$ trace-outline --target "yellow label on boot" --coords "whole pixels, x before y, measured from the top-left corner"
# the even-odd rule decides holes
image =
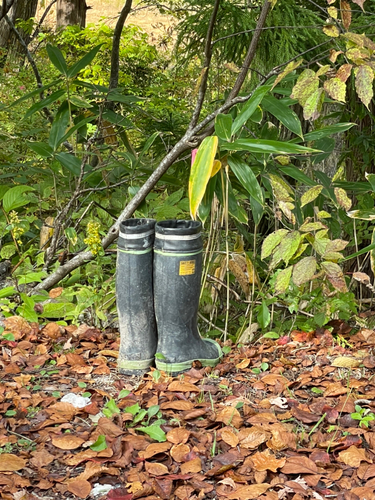
[[[179,275],[185,276],[187,275],[191,275],[195,274],[195,266],[196,262],[195,260],[192,260],[188,261],[182,261],[180,262],[179,271]]]

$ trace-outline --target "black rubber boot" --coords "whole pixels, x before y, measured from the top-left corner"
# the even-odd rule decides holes
[[[171,374],[175,374],[189,369],[194,361],[199,360],[203,366],[214,366],[220,361],[222,354],[220,346],[214,341],[210,339],[202,339],[198,333],[197,321],[202,269],[202,252],[201,223],[197,221],[173,220],[169,220],[156,223],[155,228],[154,261],[154,299],[158,336],[156,367]]]
[[[116,284],[117,305],[119,321],[120,339],[120,345],[118,363],[118,372],[129,375],[141,375],[153,365],[157,342],[157,337],[153,301],[153,251],[155,219],[130,219],[123,221],[120,225],[120,231],[118,245]]]

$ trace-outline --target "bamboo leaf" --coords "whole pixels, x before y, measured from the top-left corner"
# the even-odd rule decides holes
[[[234,121],[232,127],[231,135],[233,135],[245,124],[255,111],[265,95],[271,88],[270,84],[265,86],[262,86],[255,90],[252,95],[250,99],[244,105]]]
[[[49,59],[59,72],[64,75],[67,76],[68,72],[68,68],[67,67],[66,62],[62,53],[58,48],[53,46],[49,44],[47,44],[46,48]]]
[[[274,116],[289,130],[303,139],[301,123],[296,113],[278,99],[269,95],[265,95],[262,101],[262,107],[268,112]]]
[[[221,146],[221,150],[242,151],[247,151],[255,153],[274,154],[302,154],[320,152],[319,150],[314,149],[302,146],[289,142],[285,142],[272,140],[258,139],[238,139],[231,143],[227,143]]]
[[[261,206],[264,203],[262,191],[257,179],[250,166],[245,163],[242,159],[233,155],[228,158],[228,164],[240,183],[246,190],[253,199],[255,199]]]
[[[229,114],[219,114],[216,116],[215,123],[215,132],[216,134],[221,140],[230,141],[232,133],[231,134],[232,126],[232,116]]]
[[[200,204],[204,196],[209,179],[210,179],[218,144],[218,136],[211,136],[204,139],[199,147],[193,164],[191,170],[189,181],[189,196],[190,210],[192,218],[195,219]]]
[[[78,61],[68,70],[67,75],[70,79],[71,78],[75,76],[83,69],[90,64],[95,57],[98,52],[103,44],[101,44],[95,47]]]

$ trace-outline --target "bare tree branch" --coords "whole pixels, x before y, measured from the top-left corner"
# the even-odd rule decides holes
[[[119,69],[119,50],[121,38],[122,31],[126,20],[130,12],[132,4],[132,0],[126,0],[126,3],[122,9],[114,31],[113,40],[112,50],[111,55],[111,67],[109,85],[110,90],[118,87]]]
[[[29,43],[36,38],[40,31],[40,29],[45,19],[53,5],[58,1],[56,0],[52,0],[52,1],[46,8],[38,23],[38,24],[35,29],[34,32],[31,37]]]
[[[212,42],[212,38],[220,2],[220,0],[215,0],[214,7],[211,16],[207,32],[205,44],[204,57],[204,61],[203,68],[201,74],[201,80],[199,88],[197,101],[188,129],[192,129],[197,123],[201,112],[205,97],[207,89],[207,85],[210,66],[212,57],[213,47]]]

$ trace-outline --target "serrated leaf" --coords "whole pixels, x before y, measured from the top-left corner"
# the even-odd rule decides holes
[[[331,37],[336,38],[340,35],[340,32],[337,26],[333,24],[329,24],[323,27],[323,31],[326,35]]]
[[[373,90],[374,70],[370,66],[363,64],[358,69],[356,73],[355,82],[356,90],[359,97],[364,105],[368,108],[370,102],[373,96]]]
[[[335,7],[329,7],[328,6],[327,11],[330,17],[334,18],[332,19],[337,19],[338,17],[338,9]]]
[[[338,101],[345,102],[346,88],[346,87],[345,83],[341,80],[339,78],[335,77],[324,82],[324,88],[325,90],[331,98]]]
[[[323,256],[322,256],[325,260],[329,261],[336,262],[343,259],[344,257],[341,253],[337,252],[327,252],[327,249]]]
[[[323,105],[325,96],[323,88],[319,88],[314,92],[307,98],[303,107],[304,120],[316,120],[320,115]]]
[[[291,98],[297,99],[302,107],[304,107],[305,103],[310,96],[318,89],[319,85],[319,79],[314,71],[309,69],[305,69],[299,77],[292,91]]]
[[[273,251],[281,241],[288,233],[288,229],[280,229],[276,231],[267,236],[263,242],[262,246],[261,255],[261,259],[263,260],[269,256],[270,256]]]
[[[277,248],[273,254],[271,263],[270,264],[270,268],[275,267],[279,262],[283,261],[287,265],[298,249],[301,241],[301,234],[297,231],[290,231],[282,240]]]
[[[299,286],[310,281],[313,277],[316,271],[317,262],[315,257],[310,256],[302,259],[296,264],[294,265],[293,270],[293,281],[296,286]]]
[[[10,211],[25,205],[29,203],[29,200],[23,196],[24,193],[35,190],[32,186],[20,185],[14,187],[10,189],[5,193],[2,201],[3,203],[3,208],[5,212],[10,212]]]
[[[320,194],[323,189],[323,185],[318,185],[311,188],[307,191],[301,196],[301,208],[307,204],[315,200]]]
[[[282,178],[278,176],[273,174],[269,174],[270,181],[272,186],[274,196],[278,202],[282,201],[287,202],[293,201],[293,192],[291,188]]]
[[[302,64],[303,60],[303,57],[299,59],[291,62],[287,64],[285,68],[277,77],[273,85],[271,90],[286,76],[290,73],[292,72]]]
[[[293,268],[293,266],[290,266],[285,269],[279,272],[276,277],[275,284],[275,294],[279,294],[283,293],[287,290],[289,286]]]
[[[349,77],[353,66],[350,64],[343,64],[338,70],[336,74],[336,77],[343,81],[345,83]]]
[[[347,195],[345,190],[344,189],[335,187],[334,190],[335,195],[338,203],[343,209],[347,211],[350,210],[352,203],[350,199]]]
[[[336,289],[344,293],[348,291],[347,288],[343,272],[339,265],[333,262],[324,261],[321,264],[322,269],[325,271],[327,278],[333,286]]]
[[[317,218],[320,219],[330,218],[333,216],[327,212],[323,210],[317,213]]]
[[[335,359],[331,364],[331,366],[343,368],[354,368],[360,366],[363,360],[345,356],[340,356],[336,358]]]
[[[2,247],[0,251],[0,257],[5,260],[6,260],[13,256],[17,251],[17,249],[14,243],[9,243],[7,244],[2,246]]]
[[[322,222],[318,221],[316,222],[305,222],[300,226],[299,230],[303,232],[307,232],[318,231],[322,229],[326,229],[326,227]]]
[[[350,5],[346,0],[341,0],[340,3],[340,7],[342,23],[346,30],[349,28],[352,20],[352,14],[351,10]]]

